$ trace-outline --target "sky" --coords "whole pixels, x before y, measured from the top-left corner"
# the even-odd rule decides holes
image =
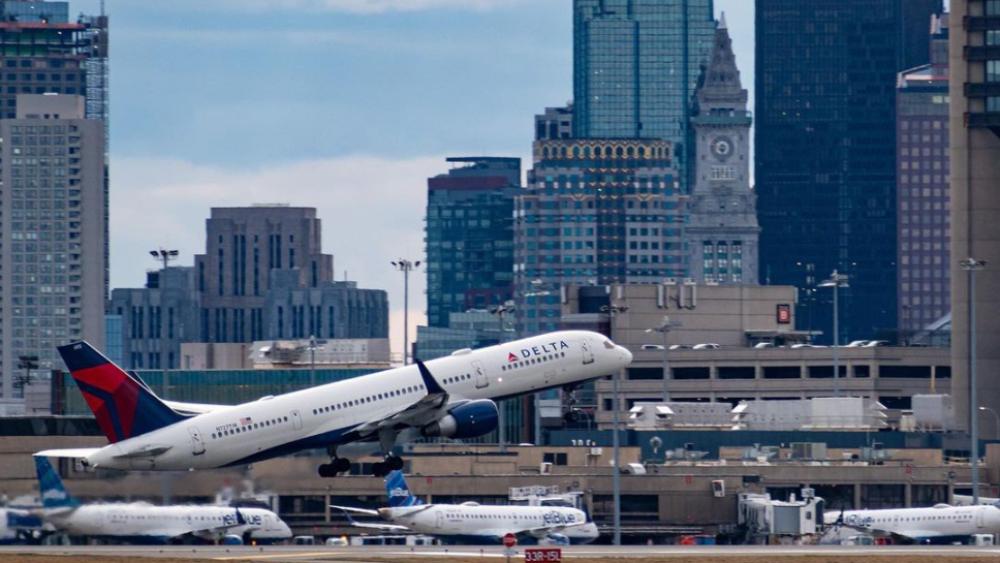
[[[106,0],[111,26],[111,287],[142,287],[146,271],[156,267],[148,251],[161,247],[181,250],[177,265],[192,265],[193,255],[204,251],[205,220],[213,207],[274,203],[316,207],[323,224],[323,251],[334,255],[337,278],[356,280],[360,287],[388,290],[392,312],[390,321],[394,352],[402,351],[403,279],[389,262],[401,258],[424,260],[423,226],[427,178],[447,171],[446,156],[520,156],[529,168],[534,115],[548,106],[561,106],[572,98],[571,2],[558,0]],[[753,1],[715,0],[715,12],[725,11],[745,89],[753,90]],[[410,341],[414,341],[416,325],[425,323],[425,278],[422,271],[410,277]],[[99,12],[98,0],[71,0],[71,14]]]

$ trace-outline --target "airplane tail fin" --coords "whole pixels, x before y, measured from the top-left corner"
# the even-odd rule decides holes
[[[36,471],[39,483],[39,492],[43,508],[48,509],[71,508],[79,506],[79,502],[66,491],[62,481],[46,457],[42,456],[34,456]]]
[[[58,347],[58,351],[98,422],[109,442],[114,443],[137,436],[180,422],[188,417],[173,410],[152,393],[148,387],[139,383],[87,343],[81,341]]]
[[[424,504],[421,500],[411,494],[404,477],[401,471],[396,470],[389,473],[386,479],[386,491],[389,501],[390,507],[404,507],[420,505]]]

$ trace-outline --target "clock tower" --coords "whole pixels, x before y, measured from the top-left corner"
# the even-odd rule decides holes
[[[695,150],[695,163],[688,206],[689,220],[684,233],[687,244],[690,276],[699,283],[744,284],[756,285],[758,281],[758,241],[760,229],[757,220],[755,195],[749,185],[749,133],[753,118],[747,110],[747,91],[742,87],[724,14],[717,25],[711,57],[703,70],[695,96],[695,108],[690,122]]]

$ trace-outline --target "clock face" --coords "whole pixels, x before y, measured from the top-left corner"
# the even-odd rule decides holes
[[[718,137],[711,142],[711,149],[714,154],[721,158],[725,158],[731,155],[733,151],[733,144],[727,137]]]

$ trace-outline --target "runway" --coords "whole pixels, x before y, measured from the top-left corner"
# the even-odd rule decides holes
[[[308,546],[161,546],[0,546],[0,561],[19,563],[42,563],[68,561],[83,557],[89,563],[130,563],[137,558],[162,559],[174,561],[227,561],[308,563],[313,562],[333,563],[448,561],[460,562],[504,558],[503,547],[421,547],[385,546],[343,547]],[[842,563],[909,563],[917,561],[930,563],[996,561],[1000,558],[1000,547],[937,546],[887,546],[867,547],[811,546],[575,546],[563,548],[563,560],[584,562],[617,559],[622,561],[726,563],[753,562],[773,562],[777,557],[783,562],[796,561]],[[511,561],[524,561],[523,556],[514,556]]]

